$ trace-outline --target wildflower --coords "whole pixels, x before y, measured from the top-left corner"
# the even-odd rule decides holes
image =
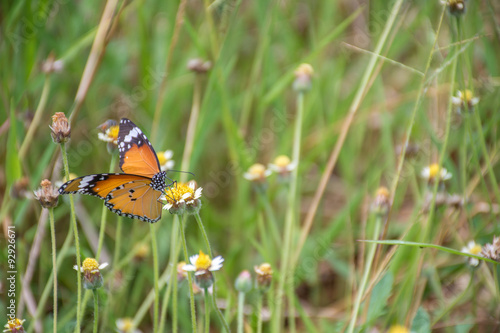
[[[195,59],[190,59],[187,64],[187,66],[188,70],[192,71],[198,74],[202,74],[205,73],[211,69],[212,65],[213,64],[209,61],[202,61],[204,60],[197,58],[193,58]]]
[[[64,64],[62,60],[57,60],[56,61],[55,56],[52,52],[42,65],[42,71],[46,74],[48,74],[56,72],[60,72],[64,68]]]
[[[293,89],[298,92],[306,92],[310,90],[311,89],[312,81],[312,77],[314,73],[313,67],[309,64],[303,63],[297,69],[294,73],[295,75],[295,80],[293,83]]]
[[[100,265],[98,263],[95,259],[91,258],[87,258],[82,262],[82,267],[74,266],[74,269],[81,272],[84,276],[84,288],[93,290],[97,289],[101,287],[103,283],[103,279],[100,273],[100,269],[101,270],[108,266],[108,263],[104,263]]]
[[[24,318],[23,320],[21,320],[17,318],[13,318],[15,319],[8,320],[7,324],[4,327],[6,328],[2,331],[5,332],[20,333],[24,333],[25,331],[23,325],[24,321],[25,322]]]
[[[141,333],[143,332],[137,329],[136,329],[135,325],[132,319],[127,317],[128,318],[120,318],[116,320],[116,325],[119,333]]]
[[[70,138],[71,130],[70,124],[69,124],[68,120],[63,112],[56,112],[52,117],[52,125],[50,126],[52,139],[56,143],[63,143],[67,142]]]
[[[141,243],[137,245],[136,246],[136,251],[134,257],[137,261],[140,261],[146,258],[149,254],[150,246],[147,246],[149,245],[145,243]]]
[[[41,187],[34,192],[35,198],[39,201],[43,208],[52,208],[57,206],[59,193],[58,190],[54,188],[49,180],[46,179],[41,181]]]
[[[257,275],[256,284],[257,284],[257,288],[262,292],[264,292],[268,290],[270,286],[272,279],[273,272],[272,269],[271,265],[268,263],[264,263],[259,266],[255,266],[254,269]]]
[[[170,187],[167,191],[166,189],[166,194],[160,197],[160,200],[166,201],[165,206],[162,208],[169,211],[170,213],[182,215],[185,212],[193,214],[198,212],[201,207],[201,201],[199,198],[201,197],[202,189],[201,187],[196,187],[196,183],[192,181],[188,183],[176,183],[176,185]]]
[[[240,292],[246,293],[250,291],[252,288],[252,284],[250,272],[247,270],[245,270],[240,273],[235,282],[235,288]]]
[[[388,213],[391,204],[390,201],[390,193],[388,189],[383,186],[378,188],[376,192],[375,197],[372,203],[372,212],[378,215],[384,215]]]
[[[174,167],[174,163],[175,163],[172,159],[173,155],[173,151],[169,150],[165,150],[167,151],[157,153],[158,160],[161,167],[161,170],[164,171],[170,170]]]
[[[285,177],[289,175],[296,167],[298,165],[294,162],[291,162],[290,158],[288,156],[284,155],[279,155],[281,156],[276,157],[274,161],[274,162],[269,164],[269,170],[276,172],[281,176]]]
[[[469,241],[467,245],[462,248],[461,252],[475,255],[482,256],[481,253],[482,250],[481,245],[477,244],[473,241]],[[473,267],[477,267],[479,265],[480,261],[476,258],[466,257],[467,261],[469,265]]]
[[[426,179],[429,183],[433,183],[436,180],[440,182],[440,183],[449,179],[452,177],[452,174],[448,172],[445,168],[440,168],[438,164],[434,163],[424,168],[421,173],[422,178]]]
[[[483,246],[481,253],[482,256],[486,258],[494,260],[500,262],[500,237],[498,237],[494,236],[492,244],[487,244]]]
[[[253,182],[260,183],[264,183],[267,177],[271,175],[271,170],[266,169],[265,166],[259,163],[256,163],[251,166],[245,174],[244,172],[244,178]]]
[[[440,0],[441,4],[447,6],[450,13],[451,14],[455,16],[460,16],[464,14],[465,14],[466,9],[466,5],[465,4],[466,0]]]
[[[108,142],[108,147],[111,151],[111,149],[116,149],[118,143],[119,127],[116,121],[110,119],[97,127],[102,131],[98,134],[98,139],[105,142]]]
[[[31,197],[31,193],[29,190],[29,180],[26,176],[14,182],[10,190],[10,195],[15,199],[26,199]]]
[[[410,330],[404,326],[400,325],[392,325],[387,332],[388,333],[410,333]]]
[[[191,264],[184,265],[183,270],[187,272],[191,271],[195,273],[195,279],[197,283],[202,289],[209,288],[213,283],[213,277],[212,272],[218,270],[222,268],[222,264],[224,260],[220,255],[212,259],[207,255],[200,250],[199,255],[194,255],[189,258]]]
[[[473,111],[475,105],[477,105],[479,101],[479,98],[474,96],[471,90],[467,89],[464,91],[457,91],[457,96],[453,96],[452,99],[452,103],[458,110],[460,112],[463,110]]]

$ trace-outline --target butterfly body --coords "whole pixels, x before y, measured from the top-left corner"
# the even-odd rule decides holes
[[[153,223],[160,219],[163,204],[158,200],[167,186],[166,181],[167,177],[166,172],[161,170],[156,154],[150,142],[140,129],[130,120],[123,118],[120,122],[118,141],[118,148],[120,156],[120,168],[125,173],[111,173],[88,175],[74,179],[62,185],[59,190],[59,194],[73,194],[77,193],[95,196],[105,201],[105,206],[115,214]]]

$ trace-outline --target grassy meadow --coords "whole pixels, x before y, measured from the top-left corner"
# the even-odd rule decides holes
[[[500,164],[500,3],[494,0],[470,1],[454,0],[292,1],[22,0],[0,2],[0,223],[0,322],[10,332],[382,332],[498,332],[500,328],[500,238]],[[106,209],[103,201],[87,195],[57,195],[56,189],[68,179],[98,173],[119,172],[119,156],[113,135],[112,122],[128,117],[146,134],[175,183],[165,189],[164,203],[168,205],[157,224],[121,217]],[[192,272],[182,263],[194,255]]]

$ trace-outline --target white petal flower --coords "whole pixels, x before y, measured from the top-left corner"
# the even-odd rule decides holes
[[[469,241],[467,245],[462,248],[461,251],[463,253],[474,254],[472,255],[482,256],[481,252],[482,248],[481,245],[475,243],[475,241]],[[467,262],[472,266],[477,267],[480,263],[479,259],[475,258],[467,257]]]
[[[222,257],[223,256],[218,256],[213,259],[212,260],[211,267],[208,269],[211,271],[216,271],[222,268],[224,260]]]

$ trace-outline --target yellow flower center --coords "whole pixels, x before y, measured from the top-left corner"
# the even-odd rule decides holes
[[[263,176],[265,172],[266,169],[265,166],[259,163],[256,163],[249,168],[248,173],[255,176]]]
[[[304,63],[300,65],[295,72],[296,75],[299,76],[301,75],[312,76],[314,72],[313,68],[310,64]]]
[[[477,255],[482,251],[482,247],[479,245],[477,244],[469,250],[471,254]]]
[[[284,155],[279,155],[281,156],[276,157],[274,161],[274,164],[279,167],[284,167],[288,166],[291,162],[290,158],[288,156]]]
[[[165,157],[164,153],[162,152],[161,152],[157,154],[157,157],[160,165],[163,166],[165,163],[166,165],[167,159]]]
[[[87,258],[83,261],[82,265],[84,272],[92,272],[98,270],[99,270],[99,265],[97,261],[93,258]]]
[[[267,275],[272,274],[272,268],[270,264],[268,263],[264,263],[260,265],[258,269],[262,274],[263,275]]]
[[[112,126],[106,131],[108,136],[109,137],[115,140],[117,140],[119,133],[119,126],[117,125],[113,126]]]
[[[388,331],[388,333],[409,333],[410,331],[405,327],[401,325],[392,325]]]
[[[122,318],[120,322],[120,327],[118,327],[121,331],[126,332],[132,331],[134,328],[134,324],[132,319],[128,318]]]
[[[24,320],[21,320],[17,318],[8,321],[8,325],[9,329],[18,329],[22,327]]]
[[[439,165],[435,163],[429,166],[429,178],[433,178],[437,177],[440,171]]]
[[[185,200],[190,200],[190,198],[194,198],[194,190],[185,183],[177,183],[177,184],[165,190],[166,192],[165,199],[171,204],[175,204],[182,199],[182,198],[186,193],[190,193],[190,197]]]
[[[466,89],[463,94],[463,100],[467,101],[465,102],[470,102],[474,96],[473,95],[472,91],[468,89]]]
[[[209,256],[205,254],[200,250],[199,255],[195,263],[195,266],[197,270],[206,270],[210,268],[211,264],[211,260]]]
[[[385,198],[389,198],[390,194],[388,189],[387,188],[382,186],[377,189],[376,196],[377,197]]]

